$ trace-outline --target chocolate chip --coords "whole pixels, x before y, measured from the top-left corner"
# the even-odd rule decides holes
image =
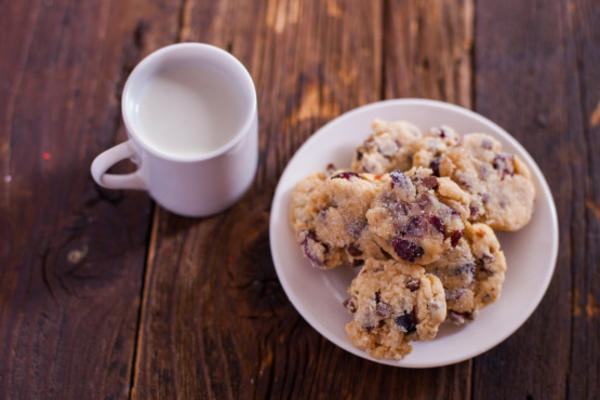
[[[454,269],[454,275],[464,275],[473,276],[475,272],[475,264],[473,263],[466,263]]]
[[[433,175],[437,177],[441,176],[440,175],[440,169],[439,171],[440,163],[440,157],[435,157],[430,163],[429,168],[433,171]]]
[[[395,318],[394,321],[401,330],[407,334],[410,334],[416,331],[417,320],[414,308],[410,313],[406,313],[402,315]]]
[[[354,259],[352,263],[352,266],[355,267],[360,267],[364,265],[364,260],[358,259]]]
[[[380,303],[381,299],[380,295],[380,291],[378,290],[377,290],[374,295],[376,304]]]
[[[363,157],[363,153],[361,151],[357,150],[356,153],[356,157],[357,161],[361,161]]]

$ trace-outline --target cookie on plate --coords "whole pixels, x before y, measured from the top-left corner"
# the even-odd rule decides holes
[[[487,134],[473,133],[464,136],[460,142],[437,156],[429,151],[430,158],[424,155],[419,158],[415,157],[414,164],[418,166],[427,166],[433,169],[437,175],[450,177],[464,190],[472,196],[469,220],[473,222],[484,222],[494,229],[512,231],[519,230],[528,223],[532,216],[535,194],[535,189],[530,177],[530,172],[523,162],[515,155],[502,152],[502,144]]]
[[[372,124],[373,133],[359,146],[355,150],[352,163],[352,170],[356,172],[363,172],[376,174],[380,174],[394,170],[399,170],[403,171],[409,169],[412,165],[412,159],[413,151],[412,144],[422,136],[420,130],[414,124],[404,121],[396,121],[392,122],[379,119],[375,119]]]
[[[348,291],[351,297],[344,302],[345,307],[353,315],[353,320],[346,325],[346,331],[353,345],[365,351],[374,358],[400,359],[412,351],[411,341],[431,340],[436,336],[439,327],[446,317],[446,307],[444,291],[439,279],[433,275],[429,274],[420,266],[392,260],[387,261],[367,259],[361,271],[353,281]]]
[[[414,168],[404,173],[395,170],[380,180],[385,181],[384,188],[378,193],[366,214],[369,228],[378,244],[390,255],[397,260],[424,265],[437,261],[445,250],[451,247],[455,247],[463,234],[465,221],[467,216],[470,197],[448,178],[433,177],[431,169],[421,168]]]
[[[493,302],[499,297],[503,282],[506,268],[506,263],[504,255],[500,248],[500,244],[491,228],[483,223],[470,224],[466,223],[464,234],[455,247],[451,247],[446,250],[438,261],[425,266],[426,271],[437,276],[441,281],[445,291],[448,314],[448,319],[458,324],[473,320],[480,309]]]
[[[330,175],[323,172],[311,175],[299,182],[292,194],[290,212],[290,221],[303,252],[313,266],[322,269],[329,269],[344,264],[362,265],[362,260],[368,257],[377,258],[384,258],[384,254],[374,240],[369,230],[365,214],[372,201],[383,186],[382,182],[371,174],[359,174],[352,172],[338,171]]]

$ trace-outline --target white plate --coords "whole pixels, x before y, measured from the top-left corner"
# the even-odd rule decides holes
[[[328,123],[320,129],[302,145],[290,161],[281,177],[273,199],[270,220],[270,245],[275,268],[287,296],[304,319],[326,338],[340,347],[363,358],[394,366],[414,368],[436,367],[456,363],[476,356],[498,344],[518,329],[534,311],[545,293],[554,271],[558,246],[558,227],[556,211],[550,190],[539,168],[529,154],[514,138],[493,122],[469,110],[443,102],[420,99],[398,99],[373,103],[348,112]],[[366,138],[373,118],[411,121],[423,130],[443,124],[453,127],[460,133],[481,132],[492,135],[502,143],[505,150],[518,155],[530,168],[537,191],[535,210],[532,220],[525,228],[517,232],[499,232],[498,236],[507,259],[508,266],[505,281],[500,299],[482,310],[475,321],[460,328],[447,323],[443,324],[437,337],[430,342],[413,342],[413,352],[400,361],[374,359],[351,344],[346,335],[345,325],[351,318],[342,305],[347,296],[346,291],[355,273],[349,268],[338,268],[327,271],[314,270],[301,253],[290,226],[288,216],[291,191],[299,180],[312,173],[324,169],[331,161],[339,168],[349,167],[354,147]]]

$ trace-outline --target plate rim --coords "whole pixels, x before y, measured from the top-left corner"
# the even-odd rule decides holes
[[[269,237],[271,256],[278,279],[284,290],[286,296],[294,308],[307,323],[324,338],[345,351],[372,362],[396,367],[417,369],[438,367],[452,365],[479,356],[500,344],[522,327],[538,308],[547,291],[556,269],[559,243],[559,231],[557,211],[551,190],[541,170],[529,152],[511,135],[496,123],[480,114],[461,106],[437,100],[418,98],[397,98],[373,102],[349,110],[330,120],[319,128],[297,148],[293,155],[288,161],[280,176],[271,202],[269,228]],[[296,297],[288,286],[287,282],[281,278],[280,268],[276,259],[278,253],[274,245],[273,233],[277,223],[272,211],[282,201],[283,193],[282,182],[289,170],[290,166],[304,147],[309,145],[323,131],[338,123],[355,115],[380,106],[402,104],[433,106],[446,108],[476,120],[496,131],[512,146],[519,150],[538,181],[544,198],[548,199],[551,217],[551,266],[543,282],[543,289],[531,307],[511,330],[500,336],[489,345],[475,352],[469,352],[465,355],[439,362],[425,363],[406,362],[402,360],[376,359],[369,356],[366,352],[351,345],[340,343],[332,333],[318,321],[314,319],[296,305]]]

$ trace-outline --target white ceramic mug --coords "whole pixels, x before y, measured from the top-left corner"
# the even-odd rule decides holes
[[[134,69],[126,82],[122,98],[122,113],[129,140],[105,151],[96,157],[91,166],[92,177],[99,185],[111,189],[132,189],[147,190],[153,199],[165,208],[180,215],[197,217],[211,215],[227,208],[240,198],[252,183],[256,171],[258,156],[258,131],[256,91],[251,76],[242,64],[230,54],[214,46],[197,43],[181,43],[162,48],[143,59]],[[183,65],[199,65],[204,70],[220,71],[232,86],[240,106],[234,111],[240,124],[227,142],[212,151],[198,154],[179,154],[167,151],[151,141],[138,120],[140,98],[145,88],[161,69]],[[128,174],[109,174],[105,172],[112,166],[123,159],[130,159],[139,167],[135,172]],[[209,129],[198,125],[198,134],[213,134],[204,130]]]

